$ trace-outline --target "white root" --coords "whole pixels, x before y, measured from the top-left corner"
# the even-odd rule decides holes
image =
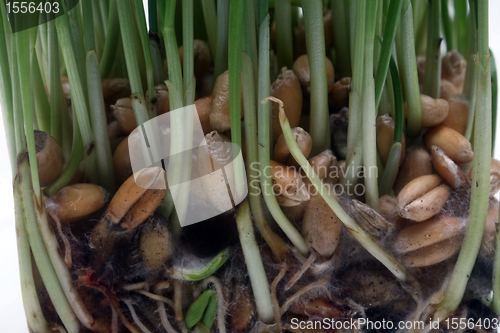
[[[162,324],[165,329],[168,333],[178,333],[171,325],[168,319],[167,312],[166,314],[165,304],[162,302],[158,301],[158,308],[161,321]]]
[[[124,285],[122,288],[123,290],[128,291],[134,291],[142,289],[148,289],[149,285],[148,282],[144,281],[144,282],[135,283],[135,284]]]
[[[59,218],[49,209],[47,209],[47,212],[54,221],[57,227],[57,230],[60,237],[64,245],[65,254],[64,256],[64,260],[69,270],[72,266],[72,259],[71,248],[69,242],[67,238],[64,234],[62,230],[61,224]]]
[[[175,305],[173,301],[166,297],[160,295],[154,294],[144,290],[135,290],[135,292],[139,293],[154,300],[168,304],[170,307],[174,308]]]
[[[217,295],[217,304],[218,308],[217,317],[217,322],[219,333],[226,333],[225,319],[227,310],[220,281],[214,276],[211,276],[203,280],[202,286],[206,289],[209,283],[213,284],[215,288]]]
[[[145,333],[152,333],[140,320],[136,313],[131,300],[126,299],[122,299],[122,300],[127,306],[129,310],[136,325]]]

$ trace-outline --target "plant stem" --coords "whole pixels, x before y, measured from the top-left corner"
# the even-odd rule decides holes
[[[455,14],[454,12],[453,32],[456,37],[456,47],[459,52],[465,57],[466,55],[465,48],[466,50],[467,30],[467,0],[453,0]]]
[[[74,112],[77,116],[83,144],[85,151],[84,155],[85,159],[86,173],[92,181],[96,181],[96,164],[94,148],[94,142],[84,90],[79,69],[83,66],[78,66],[75,55],[70,34],[67,14],[56,18],[56,24],[59,41],[63,54],[64,61],[68,72],[68,77],[71,88],[71,94]]]
[[[384,30],[384,37],[380,57],[377,68],[375,87],[376,109],[378,109],[383,90],[388,72],[392,49],[396,34],[396,27],[398,27],[402,4],[403,4],[403,0],[394,0],[390,2],[386,23]]]
[[[120,33],[120,25],[118,21],[117,2],[119,0],[110,0],[109,16],[107,25],[106,30],[107,31],[106,36],[103,53],[100,62],[100,66],[101,76],[104,78],[110,77],[109,76],[113,67],[113,63],[120,53],[117,51]]]
[[[441,0],[429,0],[428,14],[427,25],[428,23],[427,32],[426,65],[424,78],[423,93],[433,98],[439,98],[440,94],[441,64],[440,49],[442,38],[440,33],[441,9]]]
[[[351,161],[354,150],[357,144],[358,134],[361,130],[362,125],[361,102],[363,83],[363,75],[365,36],[366,0],[361,0],[356,2],[351,1],[351,7],[356,5],[355,16],[355,29],[352,29],[356,38],[350,38],[354,43],[352,55],[353,56],[352,65],[352,78],[351,89],[349,95],[349,114],[346,161]]]
[[[228,44],[229,22],[229,13],[230,9],[229,0],[217,0],[217,46],[215,54],[214,69],[214,75],[213,79],[215,83],[215,81],[219,75],[228,69]]]
[[[208,37],[208,43],[210,47],[213,59],[216,59],[217,45],[217,18],[215,0],[201,0],[202,5],[205,24]]]
[[[61,83],[60,74],[59,51],[59,47],[56,29],[54,20],[48,23],[48,59],[49,79],[48,83],[50,100],[50,133],[59,144],[62,145],[62,129],[61,120],[63,111],[61,107]]]
[[[242,145],[241,128],[241,79],[242,59],[243,23],[244,5],[239,2],[234,2],[230,7],[229,22],[229,34],[228,47],[230,51],[228,59],[229,75],[229,97],[231,117],[231,137],[232,143],[241,149]],[[233,149],[236,193],[232,195],[238,198],[242,196],[244,188],[244,178],[242,160],[237,158],[239,151]]]
[[[391,148],[384,172],[380,182],[380,195],[389,194],[398,175],[400,161],[402,150],[402,146],[401,144],[404,121],[403,98],[401,85],[397,68],[394,58],[391,58],[390,66],[391,76],[394,93],[395,124],[393,144]]]
[[[253,78],[253,74],[252,63],[249,56],[243,52],[243,69],[242,73],[243,77],[243,87],[245,118],[245,131],[246,163],[248,190],[248,198],[252,214],[254,218],[255,224],[260,233],[272,251],[275,258],[279,261],[283,260],[289,252],[287,245],[270,227],[265,216],[262,204],[262,200],[259,177],[259,172],[257,132],[257,117],[255,101],[255,84]]]
[[[455,38],[456,36],[453,32],[453,25],[452,20],[450,16],[448,4],[449,4],[449,0],[441,0],[442,18],[444,34],[445,34],[446,47],[447,51],[450,51],[456,49],[456,42]]]
[[[269,285],[262,261],[258,245],[256,241],[252,222],[250,212],[248,201],[244,200],[239,207],[236,216],[236,220],[240,242],[245,259],[248,275],[249,275],[258,315],[260,320],[265,323],[271,323],[274,318],[274,314]]]
[[[491,79],[492,101],[492,133],[491,140],[492,144],[491,151],[491,156],[493,157],[495,149],[496,131],[497,113],[498,91],[498,82],[495,58],[491,49],[490,50],[490,55]]]
[[[367,12],[365,43],[364,80],[364,84],[362,104],[363,108],[363,118],[362,122],[363,130],[363,151],[364,179],[366,190],[365,196],[367,204],[377,211],[379,210],[379,200],[377,172],[372,172],[372,169],[377,166],[376,128],[376,116],[377,112],[375,102],[375,85],[373,75],[373,55],[375,39],[376,16],[369,13],[377,13],[377,1],[367,1],[365,8]]]
[[[422,116],[418,75],[415,54],[412,7],[410,0],[404,0],[401,12],[400,27],[397,32],[396,42],[398,66],[402,79],[407,106],[407,134],[411,137],[416,137],[421,134],[422,124]]]
[[[183,37],[183,87],[186,92],[194,77],[194,40],[193,17],[194,12],[193,5],[193,0],[182,0],[182,15]],[[193,100],[185,101],[185,105],[189,105],[194,103],[194,98]]]
[[[36,52],[31,53],[32,76],[31,83],[32,87],[34,104],[37,123],[39,129],[50,134],[50,126],[51,122],[50,117],[50,107],[44,83],[41,74],[39,64],[37,57]]]
[[[446,318],[459,306],[481,245],[489,201],[490,175],[491,133],[491,77],[488,32],[488,1],[478,1],[478,59],[476,63],[477,67],[477,92],[474,137],[474,155],[471,200],[468,226],[459,256],[445,293],[445,297],[439,305],[435,318]]]
[[[280,100],[280,122],[286,142],[292,155],[310,180],[312,184],[328,205],[342,222],[351,235],[371,254],[385,266],[399,279],[403,281],[407,280],[407,275],[406,270],[386,249],[382,247],[365,231],[344,211],[334,196],[330,192],[328,188],[319,178],[301,151],[296,142],[289,123]]]
[[[270,148],[271,144],[270,135],[270,125],[271,117],[270,104],[258,103],[258,146],[261,188],[265,202],[273,218],[286,235],[298,250],[305,256],[309,254],[309,249],[303,237],[290,222],[281,209],[274,194],[269,165],[270,165]],[[259,18],[266,12],[265,18],[261,21],[259,29],[259,65],[258,100],[262,101],[270,95],[270,77],[269,73],[270,61],[269,53],[270,49],[269,18],[267,12],[268,0],[261,0]]]
[[[334,44],[336,56],[335,71],[338,73],[339,77],[351,77],[351,65],[350,42],[350,35],[346,33],[349,29],[349,20],[348,11],[349,13],[348,2],[345,0],[330,0],[330,9],[335,18],[332,22],[334,40]]]
[[[477,66],[475,61],[477,50],[477,31],[476,8],[476,1],[472,0],[470,2],[470,12],[468,16],[468,30],[466,50],[467,64],[464,82],[463,92],[469,104],[469,117],[465,137],[469,140],[471,139],[472,131],[474,124],[476,101],[477,71]]]
[[[302,6],[304,14],[304,19],[306,31],[306,38],[310,73],[311,101],[310,128],[315,130],[310,132],[313,143],[311,154],[313,156],[321,152],[330,147],[330,135],[328,105],[328,93],[326,67],[324,31],[323,22],[323,9],[321,1],[310,1],[302,0]]]
[[[276,42],[277,50],[278,70],[284,67],[291,69],[294,61],[293,56],[292,22],[290,0],[276,0],[275,5],[276,34],[278,37]]]

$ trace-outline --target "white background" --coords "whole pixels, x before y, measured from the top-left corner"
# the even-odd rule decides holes
[[[0,319],[1,327],[0,331],[12,333],[28,333],[23,309],[18,274],[18,268],[13,201],[12,182],[12,178],[2,119],[0,116]],[[497,16],[500,11],[500,0],[490,1],[490,18],[489,22],[490,32],[490,47],[497,58],[497,67],[500,67],[500,20],[497,21]],[[500,133],[497,135],[495,156],[500,158]],[[497,131],[500,131],[500,118],[497,124]],[[144,9],[147,11],[147,4]]]

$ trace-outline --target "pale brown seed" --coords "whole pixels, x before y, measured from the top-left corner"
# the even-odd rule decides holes
[[[466,177],[464,173],[460,167],[447,156],[442,149],[437,146],[432,146],[431,151],[431,156],[433,165],[437,172],[446,182],[450,186],[455,190],[462,186],[468,182]]]
[[[440,98],[446,100],[450,98],[454,95],[460,93],[460,92],[451,82],[444,79],[443,78],[440,82]]]
[[[296,223],[300,223],[303,219],[304,213],[309,201],[303,201],[299,202],[283,197],[277,197],[277,200],[280,205],[283,212],[290,221]],[[284,204],[287,199],[287,203],[286,207]],[[306,179],[303,180],[307,183]]]
[[[348,105],[350,91],[352,79],[349,77],[345,77],[335,82],[329,94],[329,99],[335,108],[339,109],[344,106]]]
[[[119,189],[111,201],[109,206],[103,218],[111,223],[116,224],[120,223],[134,206],[139,203],[138,210],[151,211],[146,217],[150,215],[154,211],[161,201],[154,195],[150,195],[157,191],[165,193],[165,171],[157,167],[150,167],[141,170],[127,179]],[[155,198],[155,201],[149,200],[141,200],[146,194],[149,199]],[[130,217],[126,219],[130,222]],[[136,216],[135,211],[132,211]]]
[[[173,239],[167,225],[156,223],[148,223],[146,228],[144,228],[141,232],[139,243],[140,256],[143,263],[146,268],[151,271],[159,271],[171,257],[173,253]],[[153,216],[150,220],[155,218]]]
[[[413,145],[406,150],[405,158],[399,172],[394,188],[395,193],[398,194],[404,186],[414,179],[421,176],[426,175],[432,174],[432,167],[431,156],[427,150],[423,146],[419,145]]]
[[[462,135],[465,135],[469,118],[469,106],[468,102],[463,95],[454,95],[448,100],[449,106],[449,112],[447,117],[442,121],[441,125],[451,128],[458,132]]]
[[[110,105],[115,104],[115,102],[121,98],[130,97],[131,93],[128,79],[124,78],[106,78],[101,80],[104,100],[106,105]]]
[[[465,229],[465,222],[455,217],[443,215],[439,215],[424,222],[414,224],[402,230],[398,235],[395,242],[395,250],[400,253],[405,253],[409,252],[432,245],[459,235]]]
[[[308,57],[307,55],[302,55],[296,59],[293,65],[293,71],[297,77],[304,93],[308,95],[310,94],[310,73]],[[330,60],[326,57],[326,64],[327,86],[328,92],[331,91],[334,84],[334,78],[335,78],[333,65]]]
[[[53,137],[46,133],[41,131],[36,130],[34,131],[35,141],[36,160],[38,167],[38,171],[40,186],[44,187],[50,185],[62,172],[64,164],[64,158],[61,147]]]
[[[430,97],[426,95],[421,95],[420,98],[421,102],[422,118],[422,127],[432,127],[437,125],[441,123],[447,116],[449,112],[449,107],[448,102],[444,99],[435,99]]]
[[[500,161],[492,158],[490,164],[490,194],[489,192],[490,197],[494,196],[500,189]],[[468,179],[470,183],[472,183],[473,171],[473,167],[471,167],[468,172]]]
[[[340,220],[318,192],[317,194],[312,195],[307,206],[302,222],[302,232],[310,248],[324,258],[330,258],[335,251],[340,241],[340,237],[342,229],[342,224]]]
[[[466,71],[467,62],[463,56],[459,52],[455,50],[450,50],[442,59],[442,70],[441,75],[442,79],[448,80],[457,88],[458,92],[462,92]]]
[[[457,163],[467,163],[473,161],[473,151],[470,142],[462,135],[453,129],[443,126],[436,126],[432,128],[425,134],[424,139],[427,149],[431,150],[432,146],[435,145],[439,146],[447,156]]]
[[[309,163],[318,176],[322,181],[322,182],[334,185],[338,183],[340,175],[337,159],[333,154],[331,150],[326,150],[315,156],[309,159]]]
[[[118,185],[122,184],[126,180],[133,174],[129,151],[128,141],[128,137],[124,138],[118,145],[113,155],[113,165],[115,176],[115,180]]]
[[[122,98],[117,101],[116,104],[111,106],[112,113],[117,122],[121,132],[128,135],[137,127],[136,121],[130,98]]]
[[[229,97],[229,78],[228,71],[224,71],[217,79],[215,83],[214,88],[212,95],[212,101],[209,115],[211,128],[221,133],[231,128],[230,112]],[[241,117],[243,117],[244,111],[243,104],[242,102]]]
[[[481,247],[480,251],[481,255],[490,255],[494,253],[498,225],[499,213],[499,202],[495,197],[490,198],[485,227],[483,235]]]
[[[274,150],[274,161],[284,164],[291,165],[298,167],[297,163],[291,154],[288,146],[286,142],[283,134],[281,134],[276,143]],[[303,129],[299,127],[294,127],[296,128],[292,128],[292,133],[294,137],[296,142],[304,156],[307,158],[311,152],[312,146],[312,139],[310,135]]]
[[[282,201],[280,204],[289,206],[292,205],[297,205],[303,201],[307,201],[310,199],[310,195],[305,185],[299,172],[295,168],[270,160],[270,169],[273,186],[273,190],[278,199],[278,202]]]
[[[195,101],[195,105],[198,115],[203,131],[205,135],[212,131],[212,129],[210,125],[210,117],[209,117],[212,100],[212,95],[208,95]]]
[[[280,74],[271,86],[271,95],[276,98],[280,99],[283,103],[285,113],[292,128],[296,127],[299,125],[302,109],[303,98],[300,85],[298,79],[292,70],[288,70],[285,66],[282,70]],[[276,141],[282,133],[282,131],[279,120],[279,104],[275,103],[272,103],[272,122],[273,140]]]
[[[377,147],[381,158],[384,165],[386,165],[394,139],[394,129],[395,125],[393,120],[390,116],[386,114],[378,117],[376,122],[377,134]],[[402,148],[401,153],[400,164],[402,164],[404,160],[405,152],[405,138],[403,133],[401,140]]]
[[[397,199],[398,207],[401,216],[418,222],[424,221],[437,214],[445,204],[450,194],[450,189],[447,185],[441,184],[442,181],[440,177],[436,175],[426,175],[417,178],[408,183],[401,191],[398,195]]]
[[[430,266],[438,263],[448,259],[458,252],[461,247],[463,235],[459,235],[454,237],[444,240],[440,242],[417,250],[409,253],[406,253],[403,257],[403,261],[406,266],[411,267],[421,267]]]
[[[82,219],[100,210],[106,202],[107,198],[107,192],[102,188],[93,184],[80,183],[66,186],[64,187],[53,196],[49,202],[48,207],[49,209],[53,210],[62,223],[71,223]]]

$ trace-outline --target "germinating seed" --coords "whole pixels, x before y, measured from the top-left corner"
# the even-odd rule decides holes
[[[122,98],[117,101],[116,104],[111,106],[112,114],[114,118],[115,118],[122,133],[127,135],[131,133],[137,126],[137,125],[131,101],[129,97],[125,97],[127,98]]]
[[[292,165],[298,167],[298,165],[295,160],[291,154],[284,137],[281,133],[274,148],[274,160],[277,162],[288,165]],[[303,128],[297,127],[292,129],[293,135],[302,153],[307,158],[311,152],[312,146],[312,139],[310,135]]]
[[[437,146],[432,146],[431,152],[431,156],[434,168],[437,172],[445,181],[445,182],[455,190],[464,185],[468,183],[468,181],[464,173],[461,168],[446,155],[442,149]]]
[[[413,145],[406,150],[405,158],[398,174],[394,188],[395,193],[398,194],[404,186],[414,179],[421,176],[426,175],[432,174],[432,167],[431,156],[427,150],[423,146],[419,145]]]
[[[448,127],[453,129],[462,135],[465,135],[469,118],[469,105],[467,99],[462,95],[454,95],[448,99],[449,107],[449,112],[447,117],[443,121],[440,125]]]
[[[220,75],[215,82],[215,83],[212,95],[212,101],[209,115],[211,128],[221,133],[231,128],[230,114],[229,95],[229,73],[230,72],[226,71]],[[243,101],[243,93],[242,96],[242,101],[241,118],[244,114]]]
[[[309,65],[309,60],[307,55],[302,55],[296,59],[292,67],[293,71],[297,77],[302,88],[303,94],[310,95],[310,85],[311,83]],[[330,60],[326,57],[327,84],[327,88],[329,92],[333,87],[335,78],[333,65]]]
[[[271,87],[271,93],[273,97],[280,99],[283,103],[285,113],[292,128],[297,127],[301,118],[303,99],[301,88],[297,77],[292,70],[283,67],[279,75],[273,83]],[[273,102],[272,107],[272,126],[273,140],[276,141],[282,133],[282,130],[279,121],[279,104]]]
[[[35,139],[36,159],[37,161],[40,186],[44,187],[49,185],[59,176],[63,169],[64,161],[63,153],[60,146],[54,138],[45,132],[35,130]]]
[[[299,205],[301,202],[310,200],[310,195],[301,175],[296,169],[274,161],[270,161],[270,169],[273,186],[273,190],[280,204],[284,206],[294,206]]]
[[[444,99],[435,99],[431,97],[425,95],[421,95],[420,98],[421,102],[422,118],[422,127],[432,127],[438,125],[448,116],[449,110],[449,106],[448,102]]]
[[[333,105],[335,109],[339,109],[343,107],[348,105],[352,79],[349,77],[345,77],[335,82],[329,94],[329,99]]]
[[[378,117],[376,122],[377,130],[377,147],[381,158],[384,165],[386,165],[393,142],[394,138],[394,127],[395,125],[393,120],[390,116],[386,114]],[[402,149],[401,152],[400,164],[402,164],[404,160],[405,152],[405,138],[404,133],[401,138]]]
[[[443,79],[440,82],[440,98],[446,100],[450,99],[453,95],[458,94],[461,92],[456,88],[455,84],[454,86],[450,81]]]
[[[93,184],[74,184],[64,187],[59,191],[48,201],[47,206],[52,210],[53,210],[61,222],[66,223],[70,223],[81,220],[90,215],[100,210],[106,202],[108,194],[103,188]]]
[[[212,95],[208,95],[195,101],[195,105],[197,112],[203,131],[205,135],[212,131],[212,127],[210,125],[210,115],[209,117],[212,100]]]

